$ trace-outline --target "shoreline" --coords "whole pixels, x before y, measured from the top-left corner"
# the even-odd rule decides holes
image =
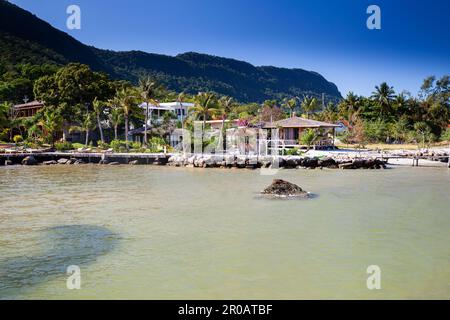
[[[438,149],[413,151],[409,150],[396,150],[385,152],[362,150],[349,150],[341,149],[328,151],[309,150],[302,155],[276,156],[236,155],[208,154],[143,153],[82,152],[38,152],[34,151],[18,153],[0,153],[0,166],[17,165],[66,165],[70,164],[77,165],[90,163],[104,165],[163,165],[179,167],[204,168],[225,168],[256,169],[260,168],[275,169],[281,168],[290,169],[320,169],[324,168],[337,169],[384,169],[388,167],[406,166],[439,167],[450,167],[449,155],[450,149]]]

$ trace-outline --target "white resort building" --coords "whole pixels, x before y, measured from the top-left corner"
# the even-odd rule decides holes
[[[165,137],[171,146],[175,146],[182,142],[182,130],[175,128],[175,122],[178,121],[183,122],[188,116],[188,109],[194,105],[194,103],[182,102],[168,102],[164,103],[160,103],[157,105],[149,104],[148,109],[148,118],[147,127],[150,132],[152,127],[152,123],[156,123],[160,124],[163,120],[165,116],[169,113],[174,117],[172,122],[173,124],[173,129],[166,133]],[[133,128],[129,132],[130,139],[134,141],[141,142],[143,141],[144,130],[144,126],[138,128]],[[147,104],[144,102],[138,106],[143,110],[144,116],[147,109]]]
[[[194,103],[182,102],[184,103],[178,102],[169,102],[165,103],[161,103],[157,105],[150,104],[148,108],[149,110],[149,123],[152,119],[158,121],[162,121],[164,114],[170,112],[177,116],[177,120],[182,121],[187,118],[188,112],[188,108],[194,106]],[[147,108],[146,102],[143,103],[138,106],[143,109],[144,115]]]

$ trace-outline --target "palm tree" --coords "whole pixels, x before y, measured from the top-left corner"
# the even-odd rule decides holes
[[[29,137],[32,137],[35,142],[38,140],[38,137],[43,135],[43,133],[40,126],[36,123],[34,123],[29,126],[27,132]]]
[[[322,119],[325,121],[330,122],[334,122],[338,120],[337,108],[336,107],[333,102],[330,101],[322,112]]]
[[[120,108],[120,103],[118,99],[116,94],[113,98],[108,100],[109,112],[108,116],[108,120],[110,124],[114,129],[114,140],[118,140],[118,127],[123,121],[123,111],[121,107]]]
[[[318,106],[317,103],[317,99],[314,97],[305,96],[302,102],[302,109],[306,112],[307,118],[309,118],[309,114],[312,113],[317,110]]]
[[[382,119],[383,119],[388,115],[391,110],[391,105],[395,97],[395,92],[392,87],[391,87],[385,82],[379,85],[381,86],[377,86],[376,85],[375,90],[372,94],[371,98],[375,101],[379,109],[380,117]]]
[[[284,99],[284,103],[283,103],[286,108],[290,111],[290,117],[292,117],[296,107],[297,107],[297,99],[295,98],[291,98],[293,99]]]
[[[103,143],[105,142],[104,139],[103,130],[101,124],[101,116],[103,113],[104,107],[104,103],[98,100],[96,96],[92,104],[96,118],[97,122],[97,126],[99,130],[101,139],[102,144]]]
[[[217,114],[218,110],[216,103],[216,97],[214,93],[199,92],[195,100],[195,105],[192,107],[190,109],[195,118],[203,120],[203,131],[206,125],[206,120],[216,114]]]
[[[395,108],[396,113],[403,114],[405,113],[408,108],[408,100],[405,94],[403,92],[396,96],[393,102],[393,104]]]
[[[313,129],[307,129],[302,135],[300,139],[300,140],[302,144],[307,145],[308,150],[309,150],[314,142],[317,138],[318,137],[316,133]]]
[[[341,101],[338,107],[340,115],[341,116],[345,118],[349,123],[349,125],[353,126],[356,122],[361,111],[361,99],[356,95],[352,92],[349,92],[344,100]]]
[[[217,114],[218,111],[216,103],[216,97],[214,93],[199,92],[195,99],[195,102],[194,106],[190,108],[190,112],[192,113],[195,118],[203,120],[202,127],[201,141],[203,146],[204,136],[206,124],[207,119],[212,117],[213,115]]]
[[[52,147],[54,147],[55,141],[55,135],[58,131],[62,129],[63,123],[63,118],[58,110],[50,106],[43,112],[39,125],[40,124],[45,135],[49,137]]]
[[[218,106],[216,114],[220,115],[220,116],[223,121],[222,120],[222,125],[223,127],[224,123],[225,120],[231,112],[234,105],[234,102],[232,97],[231,97],[224,96],[220,98],[218,102]]]
[[[140,94],[146,104],[145,120],[144,129],[144,143],[146,147],[148,143],[147,134],[148,123],[149,107],[150,103],[155,106],[159,106],[159,102],[156,99],[157,83],[149,77],[145,78],[141,78],[139,81],[139,88]]]
[[[135,110],[136,106],[136,99],[135,92],[130,88],[125,88],[123,89],[117,93],[117,98],[119,105],[120,106],[122,110],[125,123],[125,135],[126,147],[128,150],[129,146],[128,134],[129,130],[129,117],[131,113]]]
[[[232,97],[231,97],[224,96],[219,99],[219,107],[217,111],[218,114],[220,114],[222,122],[221,127],[222,139],[223,137],[222,144],[224,148],[225,146],[225,137],[224,133],[225,127],[225,121],[228,116],[229,113],[231,112],[234,105],[234,102]]]
[[[182,111],[183,109],[183,103],[185,100],[185,94],[186,93],[182,92],[177,96],[177,100],[176,100],[180,105]],[[182,113],[181,115],[181,124],[183,130],[184,128],[184,118]],[[182,112],[184,112],[183,110]]]
[[[117,129],[122,122],[123,122],[123,110],[117,107],[113,107],[112,109],[111,107],[111,111],[108,118],[109,118],[109,122],[110,122],[114,129],[114,140],[118,140]]]
[[[95,129],[96,125],[95,114],[91,112],[87,112],[84,116],[80,126],[72,126],[69,131],[77,131],[84,132],[85,134],[85,147],[87,147],[89,143],[89,139],[90,131]]]

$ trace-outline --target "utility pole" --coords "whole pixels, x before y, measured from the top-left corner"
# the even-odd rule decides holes
[[[326,94],[322,93],[322,112],[325,108],[325,103],[324,98],[325,100],[325,95]]]

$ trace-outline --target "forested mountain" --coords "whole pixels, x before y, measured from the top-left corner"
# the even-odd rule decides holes
[[[320,97],[324,93],[327,100],[339,100],[341,96],[336,86],[317,73],[298,69],[290,69],[268,66],[256,67],[246,62],[214,56],[191,52],[173,56],[147,53],[139,51],[119,52],[98,49],[84,44],[25,10],[4,0],[0,0],[0,72],[4,72],[9,66],[19,64],[41,64],[45,63],[66,64],[70,62],[79,62],[89,65],[93,70],[107,72],[112,78],[128,80],[135,83],[141,75],[151,74],[172,90],[193,93],[200,91],[214,91],[220,94],[231,96],[242,102],[261,102],[267,99],[278,99],[295,96],[312,95]]]

